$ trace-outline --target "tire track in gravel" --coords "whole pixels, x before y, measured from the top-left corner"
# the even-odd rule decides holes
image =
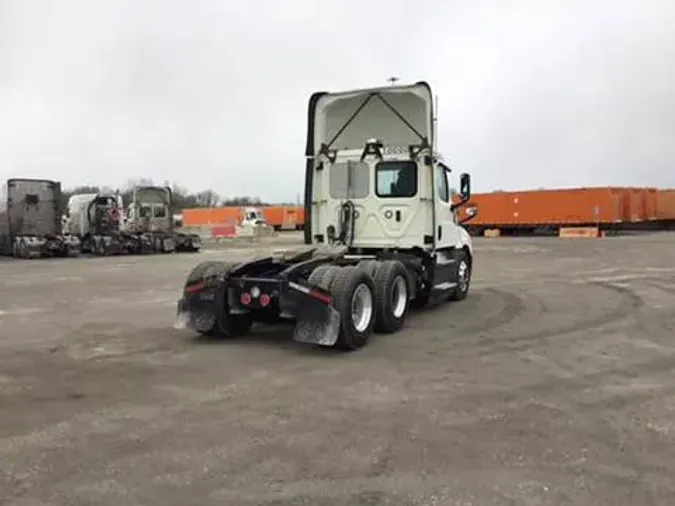
[[[621,286],[613,285],[606,282],[590,282],[590,284],[600,287],[619,296],[619,302],[615,309],[598,316],[586,319],[553,329],[544,329],[511,338],[503,339],[484,336],[477,342],[475,336],[465,340],[458,341],[457,345],[468,346],[469,356],[483,356],[502,351],[522,351],[530,348],[532,344],[543,340],[545,345],[548,340],[601,326],[606,324],[624,320],[631,317],[645,305],[644,300],[634,290]]]
[[[503,304],[501,311],[495,315],[478,322],[471,324],[459,329],[462,332],[486,332],[506,325],[521,315],[527,309],[523,298],[511,292],[492,288],[484,290],[499,296]]]
[[[672,281],[672,279],[660,279],[658,280],[651,280],[646,283],[651,287],[653,287],[671,295],[675,295],[675,286],[664,286],[663,281]]]
[[[505,403],[518,401],[526,397],[562,396],[575,394],[585,389],[596,387],[606,384],[618,383],[620,380],[644,378],[675,369],[675,352],[648,360],[632,363],[625,367],[614,367],[569,378],[551,377],[541,381],[517,387],[484,392],[461,394],[450,398],[453,405],[458,407],[465,403],[471,405],[486,403]],[[606,402],[607,398],[594,402],[577,399],[572,403],[581,406],[589,406]],[[641,395],[645,392],[634,392],[611,396],[611,398],[620,397],[628,398],[632,395]],[[675,385],[665,390],[675,392]]]
[[[486,288],[481,291],[479,296],[454,304],[452,308],[461,309],[464,313],[469,311],[478,313],[478,320],[452,329],[462,333],[471,332],[486,332],[500,327],[509,323],[519,316],[527,309],[523,298],[511,292],[493,288]],[[449,327],[447,322],[427,324],[422,323],[428,318],[438,319],[441,312],[447,310],[447,305],[443,304],[416,312],[412,325],[407,325],[406,329],[423,331],[438,330]],[[484,293],[496,295],[502,307],[497,314],[482,319],[481,308],[486,301]],[[456,322],[452,321],[451,325]]]

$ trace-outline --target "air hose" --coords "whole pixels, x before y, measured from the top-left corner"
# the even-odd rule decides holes
[[[339,219],[340,231],[338,238],[338,242],[350,248],[354,240],[355,218],[355,207],[352,201],[349,200],[340,206],[340,215]]]

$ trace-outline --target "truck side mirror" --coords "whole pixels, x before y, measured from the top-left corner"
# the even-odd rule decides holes
[[[460,176],[460,187],[459,194],[461,198],[460,201],[452,204],[451,209],[453,212],[465,204],[470,201],[471,195],[471,188],[470,175],[467,173],[462,173]]]
[[[467,201],[471,198],[471,186],[470,175],[467,173],[462,173],[460,176],[460,193],[462,200]]]

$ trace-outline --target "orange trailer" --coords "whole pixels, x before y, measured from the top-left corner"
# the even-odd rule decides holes
[[[273,226],[277,230],[300,230],[304,225],[304,208],[300,206],[267,206],[262,208],[265,219],[269,225]]]
[[[675,189],[663,189],[656,192],[655,204],[656,210],[655,214],[656,214],[658,220],[675,220]]]
[[[243,217],[244,206],[227,206],[229,207],[209,208],[202,208],[184,209],[182,212],[184,226],[188,227],[193,226],[199,226],[220,225],[228,223],[239,223]],[[292,230],[301,229],[304,225],[304,208],[300,206],[265,206],[260,208],[267,223],[272,226],[277,230],[288,229]]]
[[[543,190],[512,192],[497,192],[473,195],[470,201],[478,207],[478,216],[471,221],[471,225],[510,225],[514,226],[529,225],[574,225],[598,223],[619,223],[625,219],[627,207],[631,207],[633,196],[624,188],[583,188],[581,189]],[[637,202],[634,207],[638,213]],[[464,207],[461,213],[467,213]]]
[[[196,226],[220,225],[228,223],[238,223],[241,221],[243,209],[242,207],[222,207],[218,208],[201,208],[185,209],[182,211],[183,219],[183,223],[185,227]]]
[[[647,224],[654,221],[667,219],[671,203],[674,207],[672,212],[675,213],[675,197],[668,195],[666,191],[653,188],[619,187],[605,187],[601,188],[586,188],[485,193],[472,195],[471,202],[478,208],[478,215],[466,224],[471,228],[522,228],[582,226],[586,225],[610,228],[628,224]],[[466,206],[460,210],[460,218],[466,217]]]

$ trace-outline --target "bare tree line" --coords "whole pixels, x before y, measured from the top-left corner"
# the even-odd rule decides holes
[[[139,180],[127,182],[120,190],[125,206],[131,201],[134,186],[167,186],[171,188],[173,195],[173,207],[176,212],[189,208],[204,208],[234,206],[251,206],[260,207],[272,205],[297,205],[293,202],[284,202],[274,203],[266,202],[255,196],[245,196],[223,197],[213,190],[209,189],[196,192],[190,192],[184,187],[176,183],[165,182],[161,184],[154,183],[149,179],[144,178]],[[97,193],[101,191],[114,191],[114,189],[90,185],[83,185],[63,190],[62,212],[66,213],[67,202],[71,195],[89,193]]]

